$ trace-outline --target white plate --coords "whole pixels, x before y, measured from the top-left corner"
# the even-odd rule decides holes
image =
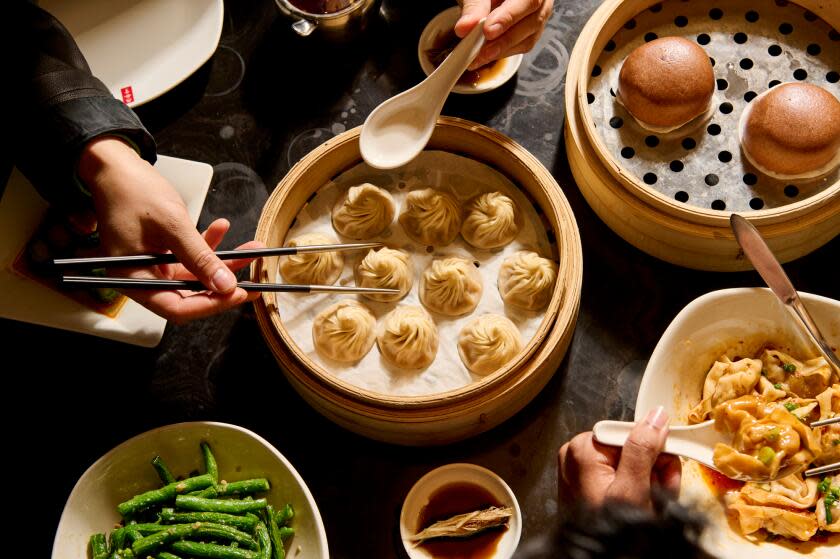
[[[460,16],[461,10],[460,6],[453,6],[434,17],[423,30],[418,45],[418,59],[424,72],[428,77],[436,68],[426,55],[426,51],[432,47],[437,36],[452,29]],[[519,54],[505,58],[500,62],[504,65],[492,79],[480,83],[476,86],[456,84],[452,91],[456,93],[467,94],[478,94],[496,89],[512,78],[517,72],[525,55]]]
[[[0,317],[7,318],[94,335],[145,347],[154,347],[159,343],[165,329],[166,321],[132,300],[128,300],[115,318],[109,318],[39,283],[23,277],[12,270],[12,265],[35,231],[43,218],[47,205],[19,170],[14,168],[0,202]],[[213,174],[212,166],[206,164],[159,155],[155,168],[170,182],[185,201],[191,219],[197,223]]]
[[[715,359],[730,350],[729,355],[751,356],[765,343],[789,347],[796,353],[816,355],[785,308],[770,290],[757,288],[739,288],[711,292],[691,302],[673,320],[656,346],[643,376],[636,404],[635,420],[640,421],[651,408],[662,404],[673,419],[673,424],[686,424],[689,409],[699,401],[706,372]],[[710,525],[704,536],[703,545],[712,555],[721,559],[743,559],[747,557],[760,557],[764,559],[784,559],[808,554],[811,559],[837,558],[840,536],[831,537],[831,545],[808,543],[751,543],[729,527],[722,505],[703,479],[697,463],[685,461],[680,498],[701,508],[710,520]],[[800,292],[802,300],[832,347],[840,347],[840,301]]]
[[[292,524],[296,532],[289,546],[288,558],[329,559],[326,533],[316,503],[304,481],[285,457],[265,439],[246,429],[230,424],[207,422],[192,422],[171,425],[155,429],[134,437],[114,448],[90,466],[75,485],[64,507],[53,544],[52,559],[87,559],[89,537],[95,533],[109,533],[121,519],[115,506],[136,494],[160,486],[160,481],[149,461],[157,455],[161,456],[176,476],[203,469],[202,455],[199,446],[203,440],[209,443],[217,460],[220,477],[229,481],[259,477],[268,478],[271,488],[265,498],[276,507],[291,503],[296,513]]]
[[[510,559],[516,550],[521,536],[522,524],[522,515],[516,496],[504,480],[492,471],[477,465],[466,463],[454,463],[439,467],[427,473],[417,481],[406,496],[400,515],[400,533],[404,548],[411,559],[434,559],[423,547],[416,547],[409,539],[414,533],[414,522],[428,502],[433,493],[448,484],[466,482],[475,484],[490,492],[501,505],[513,507],[514,511],[506,530],[499,541],[492,559]]]
[[[71,33],[88,62],[94,75],[104,83],[116,98],[122,100],[130,107],[139,106],[165,93],[180,83],[193,73],[213,55],[219,42],[222,30],[224,9],[222,0],[41,0],[40,5],[58,19]]]

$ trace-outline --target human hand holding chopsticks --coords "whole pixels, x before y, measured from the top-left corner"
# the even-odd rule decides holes
[[[172,251],[183,264],[168,264],[145,268],[126,269],[122,272],[129,277],[152,279],[198,279],[209,288],[207,292],[185,294],[175,291],[129,291],[129,296],[157,314],[175,322],[183,322],[221,312],[259,296],[236,287],[234,272],[248,265],[252,259],[222,261],[212,252],[222,241],[230,226],[226,219],[215,220],[202,235],[194,227],[182,200],[171,185],[130,147],[115,137],[101,137],[89,143],[83,150],[78,167],[79,176],[92,192],[102,246],[106,254],[122,255]],[[261,243],[251,241],[236,248],[242,249],[263,247]]]

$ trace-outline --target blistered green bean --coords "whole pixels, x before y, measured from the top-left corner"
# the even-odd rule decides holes
[[[260,559],[271,559],[272,555],[272,546],[268,529],[264,523],[259,522],[256,527],[255,532],[256,538],[258,542],[260,554]]]
[[[239,548],[212,544],[183,541],[179,541],[172,544],[173,551],[192,557],[203,557],[215,559],[259,559],[259,553]]]
[[[291,504],[286,504],[285,506],[278,510],[275,516],[275,521],[279,527],[288,525],[294,517],[294,510]]]
[[[155,456],[151,462],[157,473],[162,482],[166,485],[174,483],[177,481],[176,479],[160,456]]]
[[[275,516],[275,512],[272,505],[267,505],[263,513],[263,520],[267,527],[272,547],[272,559],[285,559],[285,548],[277,526],[274,520]]]
[[[267,504],[266,499],[223,500],[224,499],[208,499],[191,495],[177,495],[175,502],[176,508],[195,511],[218,512],[233,514],[241,514],[246,512],[257,511],[265,508]]]
[[[284,545],[288,543],[288,541],[292,539],[295,533],[294,528],[288,526],[284,526],[279,528],[279,532]]]
[[[203,454],[205,466],[205,473],[210,475],[213,479],[214,484],[218,483],[219,479],[219,476],[217,463],[208,443],[203,441],[200,446]]]
[[[193,495],[205,498],[213,498],[222,496],[241,495],[247,495],[262,492],[270,491],[270,484],[266,478],[256,478],[231,482],[223,481],[213,486],[191,494]]]
[[[218,524],[196,522],[198,523],[173,525],[168,526],[166,530],[145,537],[133,543],[132,549],[136,556],[144,557],[164,546],[172,542],[187,538],[221,540],[234,542],[248,549],[256,549],[257,545],[255,540],[249,535],[232,527]]]
[[[185,524],[197,522],[208,522],[230,526],[241,530],[250,532],[254,530],[259,520],[255,515],[249,514],[244,516],[213,512],[176,512],[171,508],[164,508],[159,515],[161,523],[166,524]]]
[[[105,534],[99,533],[91,536],[89,542],[91,555],[92,559],[107,559],[108,555],[108,548]]]
[[[163,504],[171,501],[178,495],[205,488],[209,486],[213,483],[212,477],[207,474],[189,478],[169,484],[159,489],[153,490],[137,495],[131,499],[117,505],[118,511],[124,518],[146,509],[154,505]]]

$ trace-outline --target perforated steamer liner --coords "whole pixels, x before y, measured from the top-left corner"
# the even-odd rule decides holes
[[[745,214],[759,229],[784,262],[814,250],[840,233],[840,184],[837,172],[816,181],[776,181],[757,172],[742,156],[738,140],[738,117],[752,95],[765,92],[772,81],[796,81],[799,57],[805,60],[806,81],[822,86],[839,97],[835,64],[840,57],[840,37],[830,28],[840,23],[840,4],[808,0],[780,7],[772,0],[757,2],[607,1],[596,11],[582,32],[570,58],[566,89],[566,147],[573,173],[584,196],[601,218],[626,240],[656,257],[684,266],[709,270],[739,270],[751,267],[740,252],[727,224],[730,210]],[[729,62],[715,59],[715,73],[723,89],[716,91],[711,121],[667,135],[655,134],[640,128],[622,106],[612,102],[621,62],[632,49],[654,36],[680,35],[714,49],[720,59],[728,52]],[[777,44],[782,52],[776,57],[767,50]],[[786,60],[787,65],[765,63],[767,59]],[[721,128],[717,135],[708,134],[710,124]]]
[[[766,176],[750,164],[743,155],[739,140],[739,118],[756,96],[781,83],[799,81],[821,86],[840,98],[840,42],[832,40],[829,25],[815,15],[806,17],[806,10],[792,3],[782,7],[769,0],[720,2],[721,8],[710,2],[676,2],[672,0],[647,10],[632,19],[632,29],[624,27],[607,43],[593,68],[587,94],[588,107],[600,137],[610,154],[637,179],[661,194],[682,203],[707,209],[747,212],[764,208],[777,208],[820,194],[836,184],[840,173],[839,169],[816,180],[779,180]],[[717,89],[712,101],[711,115],[668,134],[658,134],[642,128],[615,98],[622,61],[634,49],[654,38],[677,35],[700,45],[714,62]]]

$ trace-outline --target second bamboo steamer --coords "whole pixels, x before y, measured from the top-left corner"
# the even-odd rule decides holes
[[[613,230],[636,247],[656,257],[681,266],[711,271],[737,271],[751,268],[737,244],[727,222],[731,210],[742,214],[757,226],[779,258],[786,262],[805,255],[840,235],[840,182],[837,171],[821,182],[785,188],[785,193],[770,192],[770,181],[746,166],[742,170],[737,145],[728,149],[747,183],[758,180],[758,186],[734,185],[743,193],[755,192],[748,207],[715,199],[711,206],[693,195],[706,196],[702,182],[695,193],[684,187],[674,195],[661,181],[655,185],[648,184],[619,150],[604,139],[609,132],[600,131],[592,108],[593,94],[588,90],[595,77],[618,69],[596,67],[604,48],[618,52],[658,36],[650,30],[660,31],[660,35],[678,35],[708,46],[716,41],[731,41],[717,48],[743,56],[744,49],[770,39],[783,45],[782,52],[796,58],[801,52],[803,64],[815,64],[814,51],[833,65],[840,56],[836,29],[840,26],[840,4],[806,0],[780,4],[771,0],[696,3],[610,0],[601,5],[585,26],[570,57],[565,94],[566,110],[566,148],[574,178],[588,203]],[[672,182],[691,181],[690,166],[721,165],[716,158],[697,159],[696,153],[701,151],[705,124],[700,133],[690,135],[697,140],[697,148],[675,167],[683,173],[671,175]],[[715,72],[719,87],[727,87],[726,78],[739,81],[747,71],[737,61],[716,60]],[[838,96],[836,69],[806,78]],[[749,100],[738,101],[721,96],[735,93],[732,86],[728,91],[716,93],[718,101],[732,101],[726,109],[736,111],[729,120],[737,121],[737,109]],[[636,150],[637,161],[641,150],[651,159],[656,152],[643,146]],[[754,71],[774,60],[764,52],[767,63],[756,59]],[[719,198],[726,198],[724,180],[716,189]],[[727,125],[721,118],[725,133],[733,134],[734,122]],[[666,168],[668,160],[652,162]],[[771,68],[774,73],[785,69]],[[762,196],[769,197],[766,206]]]
[[[456,390],[418,397],[388,395],[363,389],[343,381],[322,367],[298,348],[284,325],[272,294],[265,293],[254,303],[261,331],[282,370],[292,385],[306,401],[327,418],[352,431],[374,439],[405,445],[431,445],[451,443],[480,433],[506,420],[532,400],[558,369],[570,343],[579,308],[582,278],[582,253],[577,225],[568,202],[552,176],[536,158],[509,138],[485,126],[450,117],[441,117],[426,149],[454,153],[488,165],[518,185],[538,209],[557,253],[552,255],[559,264],[557,284],[543,320],[535,336],[515,361],[499,371]],[[255,238],[271,246],[281,246],[297,215],[316,191],[333,178],[362,161],[358,145],[360,128],[355,128],[327,141],[299,161],[279,184],[264,207]],[[275,281],[279,259],[271,258],[255,262],[251,277],[256,281]]]

